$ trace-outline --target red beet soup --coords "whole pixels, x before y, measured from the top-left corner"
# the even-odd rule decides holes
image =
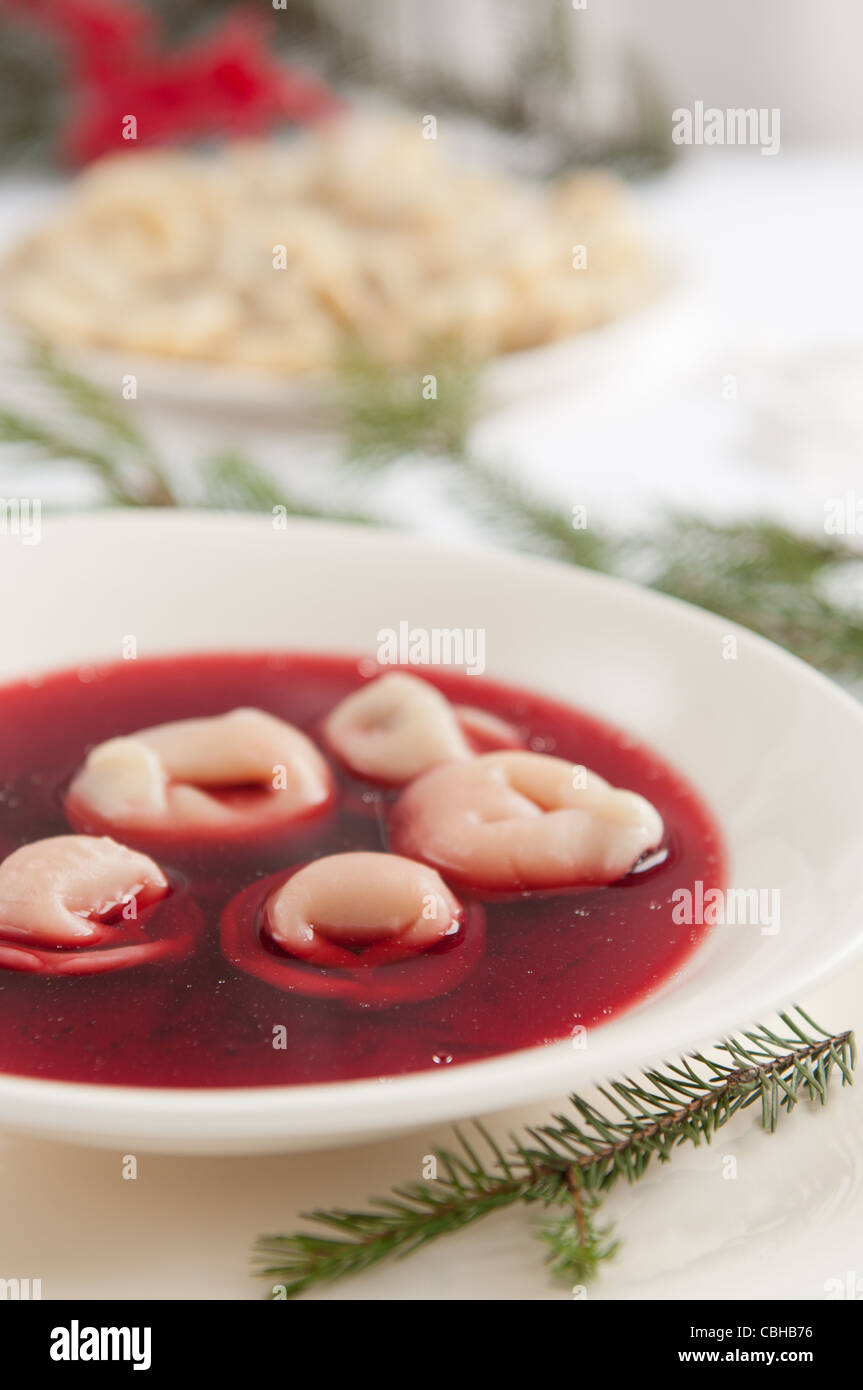
[[[513,899],[484,902],[485,938],[479,959],[449,993],[372,1009],[286,991],[229,963],[220,950],[219,920],[227,903],[257,881],[296,864],[350,850],[387,850],[387,817],[397,793],[350,776],[329,754],[337,792],[333,811],[292,841],[201,850],[168,844],[156,858],[178,894],[196,905],[205,922],[190,955],[97,974],[39,975],[0,968],[0,1072],[60,1080],[168,1087],[272,1086],[387,1076],[463,1063],[565,1038],[579,1026],[597,1026],[666,982],[684,963],[707,929],[673,922],[671,894],[682,887],[724,887],[724,854],[720,834],[710,814],[680,775],[627,735],[567,706],[484,678],[415,670],[456,704],[474,706],[516,726],[527,748],[584,764],[614,785],[639,792],[657,807],[666,828],[662,848],[620,881],[597,889],[523,893]],[[323,747],[319,723],[340,699],[383,671],[372,662],[344,657],[290,654],[231,654],[138,660],[56,674],[0,690],[0,858],[37,839],[70,833],[63,811],[64,790],[90,748],[107,739],[168,721],[219,714],[241,706],[258,707],[296,725]]]

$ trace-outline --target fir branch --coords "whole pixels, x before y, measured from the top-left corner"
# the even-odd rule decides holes
[[[188,499],[181,498],[164,465],[159,461],[130,411],[99,386],[62,363],[49,349],[36,351],[30,367],[72,415],[72,420],[88,427],[88,438],[42,425],[38,419],[16,410],[0,408],[0,442],[28,447],[31,453],[47,461],[76,461],[85,464],[100,480],[108,503],[124,506],[179,506],[185,501],[200,507],[240,510],[268,510],[281,505],[289,515],[367,523],[373,519],[358,510],[328,508],[300,498],[238,451],[227,451],[202,463],[196,495]]]
[[[310,1231],[262,1237],[257,1244],[258,1274],[274,1282],[273,1297],[294,1297],[309,1289],[361,1273],[386,1258],[405,1256],[430,1241],[463,1228],[497,1210],[519,1204],[539,1204],[556,1212],[538,1229],[553,1276],[571,1283],[585,1283],[618,1248],[608,1228],[596,1223],[602,1200],[621,1178],[636,1182],[654,1159],[666,1163],[681,1145],[707,1142],[738,1113],[759,1103],[763,1128],[773,1133],[783,1110],[788,1114],[803,1098],[825,1104],[831,1079],[837,1073],[843,1086],[851,1083],[856,1054],[853,1033],[828,1034],[800,1008],[779,1015],[783,1032],[762,1025],[717,1045],[712,1056],[699,1052],[633,1079],[617,1080],[600,1089],[601,1107],[577,1095],[570,1096],[571,1113],[554,1115],[548,1124],[528,1128],[522,1136],[511,1136],[505,1148],[476,1120],[473,1140],[457,1129],[455,1146],[435,1151],[437,1177],[394,1187],[388,1197],[373,1199],[368,1209],[317,1209],[302,1218],[328,1230],[325,1236]]]
[[[234,450],[217,455],[206,463],[204,472],[203,495],[208,506],[238,510],[269,510],[278,505],[284,506],[290,515],[315,515],[314,509],[306,510],[271,478],[249,460]]]
[[[396,372],[357,349],[345,358],[334,403],[344,432],[346,460],[378,466],[419,453],[451,460],[464,457],[467,434],[475,416],[479,385],[478,369],[454,356],[430,347],[427,368]]]
[[[49,348],[40,348],[34,352],[30,367],[72,416],[73,423],[79,421],[89,427],[89,434],[96,432],[95,441],[43,426],[38,419],[16,410],[0,409],[0,441],[29,447],[31,452],[48,461],[74,460],[83,463],[98,476],[110,501],[117,505],[144,506],[177,506],[180,500],[168,480],[167,474],[136,425],[128,408],[118,404],[109,393],[63,364]]]
[[[620,1248],[620,1242],[612,1237],[610,1225],[598,1225],[595,1218],[602,1202],[596,1194],[589,1194],[577,1181],[569,1180],[568,1185],[568,1198],[556,1216],[542,1224],[537,1231],[538,1240],[547,1247],[546,1261],[553,1279],[571,1284],[586,1285],[596,1278],[604,1261],[611,1260]]]
[[[481,522],[511,544],[585,567],[631,579],[708,610],[760,633],[822,670],[844,678],[863,676],[863,616],[833,594],[853,593],[849,572],[863,576],[863,559],[858,551],[838,540],[813,538],[764,519],[715,524],[692,515],[678,514],[660,519],[653,528],[621,537],[592,524],[584,530],[574,529],[568,516],[507,473],[466,455],[454,482],[464,500]]]
[[[244,455],[235,451],[228,451],[208,461],[203,471],[202,505],[219,509],[269,511],[281,506],[287,515],[303,518],[329,519],[369,525],[375,520],[359,510],[346,508],[330,508],[304,500],[292,492],[290,488],[272,478]]]
[[[153,462],[153,456],[148,444],[134,422],[127,405],[122,406],[104,389],[65,365],[50,348],[43,346],[34,351],[33,366],[49,386],[54,387],[78,416],[90,420],[103,428],[118,443],[132,448],[148,461]]]
[[[716,524],[688,515],[672,515],[631,536],[619,536],[594,524],[578,530],[564,509],[544,499],[503,467],[475,457],[467,438],[477,407],[478,377],[459,368],[438,368],[436,400],[422,399],[420,378],[399,377],[365,358],[342,402],[348,458],[369,459],[380,465],[420,451],[439,455],[449,486],[461,504],[467,506],[485,530],[498,533],[507,543],[587,568],[634,579],[755,630],[823,670],[848,678],[863,674],[863,617],[832,595],[848,589],[847,583],[830,584],[847,566],[863,573],[861,555],[840,541],[808,537],[766,520]]]
[[[659,528],[655,537],[648,535],[630,541],[622,553],[621,568],[626,568],[633,555],[639,556],[649,585],[750,627],[818,667],[843,676],[859,675],[863,669],[863,621],[858,613],[830,596],[831,579],[848,569],[863,573],[861,555],[842,542],[799,535],[769,521],[758,520],[725,526],[689,516],[672,516]],[[835,586],[838,592],[851,587],[844,582]]]
[[[590,569],[611,573],[615,571],[616,553],[610,537],[595,527],[575,529],[569,516],[561,509],[545,501],[505,470],[483,462],[466,453],[461,468],[452,479],[460,496],[487,530],[501,534],[508,542],[541,554]]]
[[[149,488],[145,487],[140,493],[130,486],[116,460],[110,453],[44,426],[36,419],[12,410],[0,409],[0,442],[27,447],[31,453],[47,461],[74,461],[83,463],[97,475],[102,483],[108,499],[116,505],[160,505],[151,496]],[[172,497],[168,505],[174,505],[176,500]]]
[[[599,571],[630,578],[724,616],[765,635],[821,669],[849,680],[863,675],[863,615],[853,606],[854,576],[863,573],[861,555],[839,539],[806,537],[767,520],[720,524],[685,515],[670,516],[633,535],[621,536],[593,524],[577,530],[566,510],[546,500],[503,469],[473,456],[467,438],[477,406],[478,372],[451,358],[428,358],[435,371],[397,375],[357,353],[346,365],[339,403],[346,439],[345,464],[379,467],[417,454],[436,457],[450,486],[486,532],[497,533],[510,544]],[[60,364],[50,353],[41,353],[33,364],[41,377],[89,431],[84,440],[68,427],[49,427],[17,410],[0,408],[0,441],[27,447],[40,458],[83,462],[100,480],[109,503],[131,506],[189,505],[252,510],[282,505],[290,515],[373,523],[378,519],[361,508],[334,507],[299,494],[266,474],[242,453],[228,452],[202,464],[194,496],[183,498],[126,410],[101,389]],[[425,399],[423,381],[434,376],[437,397]]]

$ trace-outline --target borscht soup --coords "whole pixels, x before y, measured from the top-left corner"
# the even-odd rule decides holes
[[[178,656],[123,661],[47,675],[0,689],[0,1072],[55,1080],[164,1087],[276,1086],[383,1077],[454,1066],[583,1035],[673,979],[709,928],[676,920],[674,893],[724,887],[723,839],[707,808],[677,771],[627,734],[556,700],[474,675],[427,667],[395,668],[348,656],[264,653]]]

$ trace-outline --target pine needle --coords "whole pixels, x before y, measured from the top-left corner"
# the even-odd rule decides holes
[[[415,454],[452,459],[464,456],[467,434],[475,415],[479,380],[477,368],[452,356],[441,356],[429,350],[429,367],[395,373],[357,349],[344,362],[335,404],[344,433],[346,458],[352,463],[375,468]]]
[[[257,1273],[272,1282],[274,1299],[292,1298],[310,1289],[356,1275],[389,1258],[402,1256],[508,1206],[539,1204],[554,1211],[537,1230],[553,1277],[571,1284],[586,1284],[619,1247],[608,1226],[598,1223],[603,1198],[622,1179],[632,1183],[641,1178],[653,1160],[667,1163],[680,1146],[706,1143],[739,1112],[760,1104],[762,1126],[769,1132],[804,1099],[824,1104],[834,1075],[843,1087],[851,1082],[857,1053],[852,1032],[829,1034],[799,1009],[779,1015],[781,1032],[761,1025],[717,1045],[714,1057],[700,1052],[601,1089],[605,1110],[576,1095],[570,1096],[570,1111],[501,1144],[477,1121],[469,1140],[457,1129],[454,1146],[434,1151],[434,1178],[403,1184],[362,1210],[317,1209],[302,1219],[329,1231],[326,1236],[310,1231],[261,1237],[256,1246]]]

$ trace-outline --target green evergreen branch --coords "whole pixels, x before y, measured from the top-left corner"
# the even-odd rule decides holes
[[[683,513],[662,518],[653,528],[622,537],[592,524],[584,529],[574,529],[569,515],[538,498],[531,488],[489,465],[466,457],[455,481],[461,496],[484,525],[510,544],[581,566],[634,580],[708,610],[762,634],[822,670],[847,679],[863,676],[863,615],[852,605],[832,595],[855,592],[848,573],[863,575],[863,559],[858,551],[838,540],[812,538],[765,519],[717,524]]]
[[[344,359],[334,403],[345,437],[345,453],[348,461],[377,467],[418,453],[450,459],[460,459],[466,451],[467,434],[475,414],[479,385],[479,368],[431,345],[427,353],[429,368],[396,373],[357,348]]]
[[[36,348],[33,360],[34,367],[48,385],[53,386],[78,416],[102,426],[118,443],[131,447],[150,463],[154,464],[153,455],[145,439],[135,424],[128,407],[119,404],[108,392],[63,364],[48,347]]]
[[[863,574],[861,554],[840,540],[805,536],[766,519],[715,524],[691,515],[671,515],[634,534],[623,536],[593,523],[577,530],[567,509],[544,499],[501,466],[476,457],[469,446],[469,432],[478,406],[479,374],[458,364],[437,372],[438,397],[433,401],[423,400],[420,377],[395,376],[366,358],[343,401],[347,456],[383,464],[419,453],[437,456],[452,491],[488,533],[496,534],[508,544],[598,571],[637,580],[753,629],[821,669],[847,679],[863,676],[863,615],[840,595],[853,592],[848,572]]]
[[[620,567],[625,572],[635,555],[650,586],[710,610],[759,632],[818,667],[844,677],[859,676],[863,670],[863,620],[859,611],[831,595],[854,592],[848,581],[850,572],[863,573],[861,554],[839,540],[803,536],[769,521],[753,521],[724,526],[692,517],[671,516],[654,535],[632,540],[624,547]]]
[[[136,423],[129,407],[114,400],[105,390],[66,366],[50,351],[42,348],[34,354],[31,367],[76,419],[88,427],[88,438],[81,440],[76,433],[45,426],[33,416],[7,408],[0,408],[0,442],[28,448],[32,454],[49,461],[71,460],[84,464],[100,480],[108,503],[124,506],[179,506],[185,503],[208,508],[240,510],[269,510],[279,504],[289,515],[367,522],[373,519],[359,511],[324,507],[302,499],[236,451],[226,451],[202,463],[196,494],[183,499]]]
[[[615,572],[617,555],[614,544],[608,535],[594,527],[575,529],[565,510],[543,500],[530,488],[522,484],[504,469],[479,460],[465,452],[462,467],[451,480],[464,503],[488,530],[510,544],[587,568],[610,573]]]
[[[390,1257],[403,1257],[430,1241],[463,1228],[493,1212],[522,1203],[556,1209],[538,1231],[553,1276],[571,1283],[585,1283],[618,1248],[608,1228],[596,1222],[603,1199],[619,1180],[638,1181],[653,1160],[668,1162],[680,1145],[707,1142],[738,1113],[759,1103],[763,1128],[773,1133],[782,1110],[788,1113],[804,1098],[825,1105],[831,1080],[837,1073],[842,1085],[851,1084],[856,1055],[853,1033],[828,1034],[800,1008],[779,1015],[783,1032],[762,1025],[717,1045],[714,1056],[697,1052],[676,1063],[600,1087],[601,1107],[577,1095],[570,1096],[571,1113],[554,1115],[548,1124],[530,1127],[503,1146],[476,1120],[472,1140],[456,1128],[456,1145],[434,1151],[436,1177],[395,1187],[387,1197],[373,1199],[368,1209],[317,1209],[303,1218],[335,1234],[300,1233],[261,1237],[256,1248],[259,1275],[272,1281],[274,1298],[293,1297],[309,1289],[353,1276]]]
[[[69,460],[83,463],[98,476],[103,486],[108,500],[116,505],[149,505],[149,492],[140,497],[131,489],[112,454],[44,426],[37,420],[15,411],[0,408],[0,442],[25,446],[35,455],[49,461]]]
[[[284,484],[273,479],[240,453],[229,451],[214,457],[205,464],[203,472],[202,505],[219,509],[269,511],[278,506],[283,507],[288,516],[349,521],[361,524],[369,524],[376,520],[360,510],[348,508],[331,508],[304,500]]]
[[[478,370],[445,356],[434,371],[396,375],[356,352],[345,365],[336,402],[345,432],[345,489],[356,483],[356,466],[377,468],[418,456],[436,459],[450,488],[486,532],[509,544],[606,573],[624,576],[698,605],[763,634],[823,670],[850,680],[863,677],[863,615],[853,601],[855,576],[863,573],[863,557],[840,539],[804,536],[765,519],[722,524],[687,515],[671,515],[632,535],[620,535],[594,523],[577,530],[567,509],[540,497],[532,487],[470,451],[468,436],[477,409]],[[117,505],[181,505],[257,510],[283,505],[289,515],[367,522],[378,520],[368,509],[332,505],[269,476],[243,454],[229,451],[201,464],[193,494],[183,499],[124,406],[58,362],[50,353],[41,353],[34,363],[42,378],[82,422],[100,433],[96,441],[47,425],[16,410],[0,408],[0,441],[28,447],[41,458],[79,460],[101,480],[107,501]],[[437,398],[424,397],[423,381],[435,377]]]
[[[20,411],[7,408],[0,409],[0,442],[28,447],[32,453],[47,461],[73,460],[84,464],[99,478],[109,501],[116,505],[143,506],[178,506],[180,500],[145,438],[137,428],[129,410],[116,402],[106,391],[67,367],[46,347],[34,352],[32,368],[72,416],[72,428],[79,421],[87,426],[89,435],[96,431],[96,440],[78,438],[77,434],[46,427],[37,419]]]

